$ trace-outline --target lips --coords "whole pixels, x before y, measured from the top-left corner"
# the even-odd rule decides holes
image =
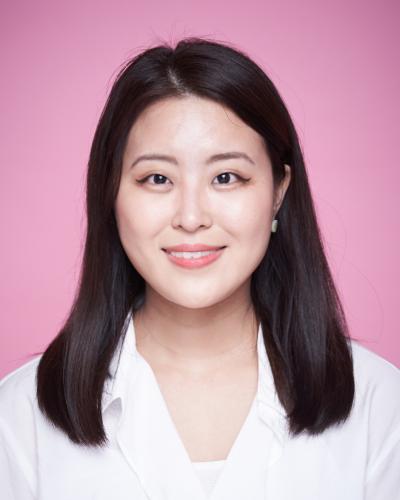
[[[178,244],[180,245],[171,246],[163,248],[161,249],[168,253],[173,252],[190,252],[209,251],[218,250],[222,248],[224,248],[224,246],[212,246],[204,244]]]
[[[193,270],[198,268],[202,268],[209,265],[219,259],[226,247],[219,247],[200,244],[192,245],[183,244],[172,247],[167,247],[164,251],[168,259],[174,264],[182,268],[185,268],[189,270]],[[180,248],[186,249],[189,247],[190,250],[179,250]],[[200,248],[200,250],[194,250],[194,248]],[[173,249],[178,248],[178,250]]]

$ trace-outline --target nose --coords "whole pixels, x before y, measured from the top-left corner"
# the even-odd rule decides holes
[[[177,205],[172,220],[172,226],[176,229],[180,228],[190,232],[194,232],[202,227],[204,228],[212,226],[212,216],[210,210],[210,204],[207,199],[206,194],[201,186],[192,184],[192,185],[183,187],[177,195]]]

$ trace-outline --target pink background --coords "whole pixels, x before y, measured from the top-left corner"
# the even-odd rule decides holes
[[[83,208],[83,183],[90,145],[97,121],[118,67],[128,58],[147,47],[165,40],[175,42],[185,36],[205,36],[232,43],[249,54],[270,76],[282,94],[298,128],[329,260],[340,292],[353,336],[361,339],[363,344],[398,366],[400,361],[398,284],[400,280],[399,196],[400,192],[399,147],[400,85],[398,24],[400,9],[397,0],[350,1],[290,0],[262,1],[132,1],[98,1],[60,2],[37,0],[2,4],[0,17],[2,80],[0,125],[1,205],[0,217],[2,238],[0,268],[0,376],[21,365],[34,353],[43,349],[56,334],[66,316],[71,303],[79,271],[85,223]]]

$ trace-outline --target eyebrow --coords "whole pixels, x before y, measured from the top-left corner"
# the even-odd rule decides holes
[[[244,159],[255,166],[255,163],[252,158],[243,152],[231,151],[233,152],[228,152],[215,154],[210,157],[206,160],[206,164],[208,165],[214,162],[219,161],[233,159]],[[175,157],[167,155],[159,154],[144,154],[135,159],[130,168],[132,168],[139,162],[145,160],[157,160],[166,161],[178,166],[178,162]]]

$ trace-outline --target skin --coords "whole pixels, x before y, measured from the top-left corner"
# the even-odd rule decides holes
[[[169,98],[149,106],[137,119],[130,131],[124,153],[120,186],[115,205],[115,213],[121,242],[131,262],[146,281],[146,303],[134,319],[138,350],[156,365],[183,373],[194,380],[203,380],[222,365],[227,372],[239,363],[254,362],[258,327],[250,299],[250,283],[251,275],[266,252],[271,234],[271,223],[281,204],[290,181],[290,167],[285,165],[286,177],[274,192],[271,163],[261,136],[229,109],[211,100],[192,96]],[[171,262],[161,248],[181,243],[204,243],[210,245],[227,246],[218,260],[207,266],[190,270],[179,267]],[[255,164],[242,159],[226,159],[205,164],[210,155],[233,151],[245,152]],[[141,155],[150,153],[169,155],[176,159],[177,165],[163,160],[142,160],[132,167],[132,163]],[[152,174],[159,174],[164,177],[150,177],[143,185],[137,182]],[[237,175],[249,180],[243,183]]]

